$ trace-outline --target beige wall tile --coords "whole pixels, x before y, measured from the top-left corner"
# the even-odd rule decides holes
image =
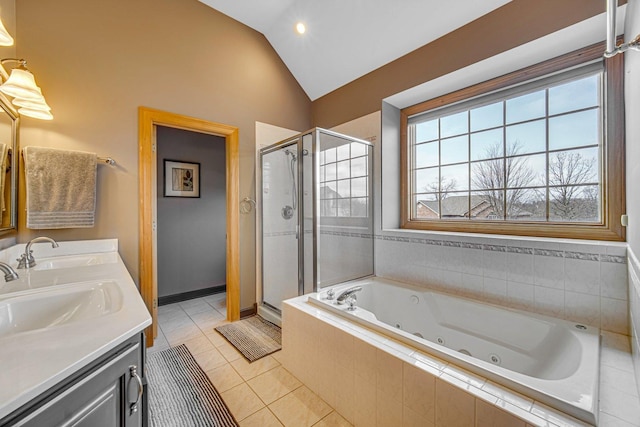
[[[355,375],[353,370],[340,365],[336,365],[335,375],[333,377],[335,388],[335,405],[332,406],[350,423],[354,423],[355,407],[355,396],[356,392],[355,383]]]
[[[396,357],[382,350],[377,349],[376,354],[376,382],[378,390],[382,390],[390,398],[402,404],[403,376],[403,362]]]
[[[525,427],[525,422],[479,399],[476,399],[476,420],[475,427]]]
[[[402,427],[433,427],[434,425],[433,421],[422,416],[417,412],[406,406],[403,406],[403,414]]]
[[[358,391],[355,393],[354,426],[376,426],[376,389],[374,385],[368,382],[361,377],[357,375],[355,377],[355,389]]]
[[[436,427],[468,427],[474,425],[475,413],[474,397],[438,378],[436,382]]]
[[[390,394],[378,389],[376,396],[376,427],[396,427],[402,424],[403,410],[402,403]]]
[[[352,424],[346,420],[338,413],[335,411],[325,417],[319,422],[312,427],[352,427]]]
[[[410,364],[403,363],[403,400],[404,406],[414,411],[421,417],[433,423],[435,420],[435,377],[429,373]]]
[[[355,364],[355,374],[360,377],[368,383],[375,387],[376,383],[376,371],[377,363],[376,348],[372,346],[364,341],[354,337],[354,354],[356,354],[358,358],[358,363]]]

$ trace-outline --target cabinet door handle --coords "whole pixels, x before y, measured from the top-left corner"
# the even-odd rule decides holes
[[[130,389],[131,380],[135,380],[138,389],[136,399],[132,401],[129,397],[130,409],[130,415],[131,415],[137,412],[139,403],[143,393],[143,383],[141,377],[137,374],[137,365],[131,365],[129,368],[131,377],[128,384],[128,393]]]

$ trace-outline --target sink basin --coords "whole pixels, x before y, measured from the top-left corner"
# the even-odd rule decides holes
[[[6,299],[0,301],[0,338],[10,335],[49,328],[103,316],[116,312],[122,307],[122,293],[117,283],[113,281],[100,281],[75,284]]]
[[[108,252],[104,253],[84,254],[36,259],[36,264],[31,270],[46,270],[66,268],[71,268],[94,265],[112,263],[116,263],[118,260],[117,253],[113,252]]]

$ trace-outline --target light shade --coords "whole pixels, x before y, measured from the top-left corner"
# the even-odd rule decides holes
[[[35,118],[45,120],[52,120],[53,116],[49,111],[43,110],[30,109],[30,108],[23,107],[23,108],[18,109],[18,113],[21,115]]]
[[[11,46],[14,44],[14,40],[10,34],[8,32],[4,26],[1,20],[0,21],[0,46]]]
[[[51,107],[47,104],[45,99],[42,97],[39,99],[33,99],[15,98],[11,101],[15,106],[35,110],[50,111]]]
[[[12,97],[27,99],[38,99],[42,98],[42,94],[40,88],[36,85],[34,76],[28,70],[21,68],[13,68],[9,78],[5,83],[0,86],[0,92],[1,92]]]

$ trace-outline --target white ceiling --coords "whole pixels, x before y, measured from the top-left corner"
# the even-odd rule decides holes
[[[511,0],[273,0],[198,0],[203,3],[263,33],[310,98],[314,100],[502,6]],[[305,35],[298,35],[294,29],[298,21],[304,22],[307,28]]]

